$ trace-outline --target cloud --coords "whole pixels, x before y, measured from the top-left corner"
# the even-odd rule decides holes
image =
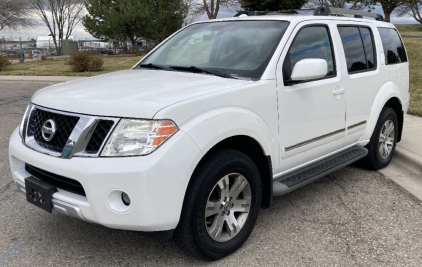
[[[16,31],[4,30],[0,32],[0,37],[5,37],[9,38],[12,37],[17,40],[18,40],[20,36],[22,40],[26,40],[32,38],[36,39],[39,36],[48,36],[50,33],[47,27],[43,25],[38,25],[36,26],[24,28],[21,29]],[[87,32],[85,30],[82,24],[80,22],[74,29],[72,33],[72,35],[77,37],[77,39],[94,39],[94,37]]]
[[[47,28],[44,24],[40,24],[33,27],[25,28],[15,31],[10,31],[4,30],[0,32],[0,37],[12,37],[18,40],[20,36],[24,40],[31,38],[36,38],[39,36],[46,36],[50,34],[49,30]],[[83,25],[80,22],[73,31],[72,35],[79,39],[96,39],[85,30]],[[396,14],[392,14],[391,19],[392,24],[414,24],[419,23],[410,16],[398,17]],[[224,18],[233,17],[237,13],[236,8],[228,8],[222,7],[219,12],[217,18]],[[384,15],[381,6],[377,5],[372,12],[377,13]],[[205,13],[195,21],[209,20]]]
[[[410,16],[408,16],[398,17],[396,16],[391,18],[391,23],[396,24],[416,24],[418,23],[414,18]]]
[[[231,8],[229,9],[225,7],[221,7],[218,13],[217,18],[219,19],[224,18],[233,17],[237,12],[235,8]],[[208,17],[205,12],[204,14],[197,18],[195,21],[201,21],[208,20]]]
[[[398,17],[397,14],[393,13],[391,16],[391,23],[396,24],[416,24],[418,23],[414,18],[409,15],[404,16],[402,17]],[[378,13],[384,16],[384,13],[380,5],[376,5],[374,10],[373,10],[370,12],[377,13]]]

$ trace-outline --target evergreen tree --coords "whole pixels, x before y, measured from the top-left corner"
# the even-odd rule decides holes
[[[137,44],[137,40],[141,37],[151,40],[154,44],[163,40],[174,32],[182,27],[187,13],[187,8],[183,0],[87,0],[86,7],[89,14],[82,19],[83,24],[86,30],[95,37],[101,39],[114,39],[123,41],[128,40],[132,43],[133,52],[138,52]]]

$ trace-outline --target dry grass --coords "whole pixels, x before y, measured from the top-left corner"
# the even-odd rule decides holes
[[[422,117],[422,54],[420,48],[422,45],[422,39],[417,39],[403,38],[409,58],[410,70],[410,94],[411,94],[409,110],[408,113]]]
[[[422,55],[420,47],[422,46],[422,39],[403,38],[406,48],[409,60],[410,68],[410,93],[411,95],[409,109],[408,113],[413,115],[422,116]],[[396,27],[401,35],[405,35],[422,36],[422,24],[397,24]]]
[[[121,70],[129,69],[133,67],[143,56],[127,55],[123,55],[119,56],[100,56],[104,63],[103,67],[99,71],[93,72],[72,72],[71,67],[67,63],[67,59],[58,59],[43,61],[38,61],[29,63],[17,64],[8,66],[4,71],[1,71],[0,75],[25,75],[32,76],[30,75],[39,76],[83,76],[88,77]]]
[[[397,28],[401,35],[407,35],[418,36],[422,36],[422,25],[420,24],[395,24],[396,28]]]

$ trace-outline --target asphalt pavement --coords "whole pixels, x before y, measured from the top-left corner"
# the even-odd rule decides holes
[[[422,202],[378,172],[364,170],[356,164],[334,173],[285,196],[275,199],[271,208],[261,211],[257,224],[251,236],[241,249],[226,258],[213,263],[200,261],[183,254],[172,242],[162,242],[138,236],[132,232],[111,229],[98,225],[88,223],[58,214],[49,214],[26,202],[25,196],[16,189],[10,173],[8,159],[8,141],[11,133],[19,124],[26,106],[34,92],[47,85],[38,83],[0,83],[0,267],[7,266],[161,266],[165,265],[180,266],[364,266],[422,266]]]

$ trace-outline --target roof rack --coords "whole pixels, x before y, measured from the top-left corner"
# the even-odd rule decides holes
[[[234,17],[239,17],[240,15],[255,16],[267,15],[269,13],[265,11],[241,11],[237,13]]]
[[[339,8],[325,7],[317,7],[314,12],[314,16],[318,16],[339,15],[354,15],[355,18],[359,18],[368,17],[374,18],[379,21],[384,21],[384,20],[383,16],[377,13],[367,12],[358,10],[346,9]]]
[[[242,11],[237,13],[234,17],[238,17],[242,15],[253,16],[271,15],[278,14],[298,14],[298,11],[314,11],[313,15],[316,16],[342,15],[354,15],[355,18],[360,18],[367,17],[374,18],[378,21],[384,21],[383,16],[377,13],[367,12],[362,11],[358,10],[347,9],[327,7],[319,7],[314,9],[293,9],[274,11],[269,12],[265,11]]]

